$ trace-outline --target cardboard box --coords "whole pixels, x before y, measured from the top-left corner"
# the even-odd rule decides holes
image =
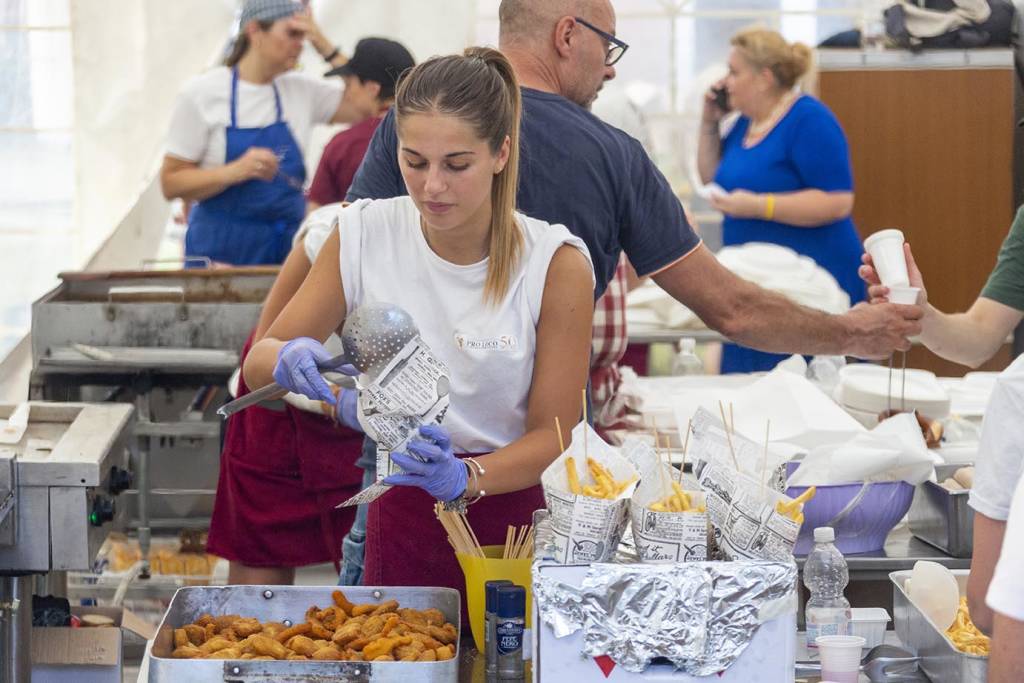
[[[130,611],[120,608],[98,607],[71,607],[72,614],[79,616],[90,614],[110,617],[114,622],[114,627],[44,628],[33,628],[31,646],[33,683],[122,683],[123,638],[125,630],[146,641],[155,637],[156,627],[144,621]]]

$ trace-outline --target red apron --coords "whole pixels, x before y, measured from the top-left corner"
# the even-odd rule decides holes
[[[455,588],[462,594],[463,620],[467,619],[465,586],[463,574],[444,530],[434,513],[435,499],[420,488],[408,486],[397,486],[369,505],[368,513],[363,586],[426,586]],[[481,545],[504,545],[506,538],[507,526],[531,525],[533,512],[546,506],[540,485],[520,491],[492,496],[487,495],[467,509],[467,517]]]
[[[334,508],[360,489],[362,470],[353,466],[361,451],[362,435],[342,427],[335,427],[331,419],[289,407],[283,410],[254,406],[230,416],[226,429],[218,485],[207,548],[213,554],[251,566],[272,567],[294,567],[325,562],[340,562],[341,540],[353,523],[356,508]],[[243,379],[239,380],[239,397],[249,392]],[[241,358],[245,359],[252,342],[251,336],[243,348]]]

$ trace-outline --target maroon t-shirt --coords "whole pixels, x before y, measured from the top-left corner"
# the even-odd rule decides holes
[[[355,174],[362,161],[374,133],[383,117],[371,117],[335,135],[325,147],[308,193],[308,199],[320,205],[324,205],[343,201]]]

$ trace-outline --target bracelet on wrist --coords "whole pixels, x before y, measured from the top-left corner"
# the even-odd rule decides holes
[[[325,62],[330,63],[340,54],[340,48],[336,47],[327,55],[322,55]]]
[[[764,219],[770,221],[774,219],[776,199],[774,194],[770,193],[766,195],[764,215]]]
[[[445,510],[460,512],[465,513],[467,507],[477,502],[486,495],[486,491],[480,488],[479,483],[479,476],[486,472],[485,468],[472,458],[465,458],[460,460],[467,470],[467,485],[463,493],[453,500],[443,502],[442,504]],[[470,479],[477,491],[475,495],[469,498],[470,484]]]

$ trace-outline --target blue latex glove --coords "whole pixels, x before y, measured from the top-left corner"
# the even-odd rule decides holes
[[[356,377],[361,374],[359,370],[353,365],[349,364],[344,364],[335,369],[340,373],[352,377]]]
[[[405,471],[401,474],[394,474],[384,479],[384,483],[391,485],[416,486],[424,490],[436,499],[447,502],[456,499],[465,492],[467,485],[467,473],[466,466],[454,456],[449,436],[444,428],[435,424],[420,427],[419,432],[422,439],[414,439],[409,442],[406,453],[391,453],[392,460]]]
[[[300,337],[285,344],[278,353],[277,362],[273,371],[273,378],[278,384],[292,392],[304,395],[311,399],[325,401],[331,405],[336,405],[337,401],[333,393],[321,375],[322,371],[338,369],[325,365],[332,357],[320,342],[308,337]]]
[[[335,414],[337,421],[349,428],[361,433],[364,431],[358,420],[357,414],[358,410],[358,391],[346,388],[342,388],[338,396],[338,401]]]

